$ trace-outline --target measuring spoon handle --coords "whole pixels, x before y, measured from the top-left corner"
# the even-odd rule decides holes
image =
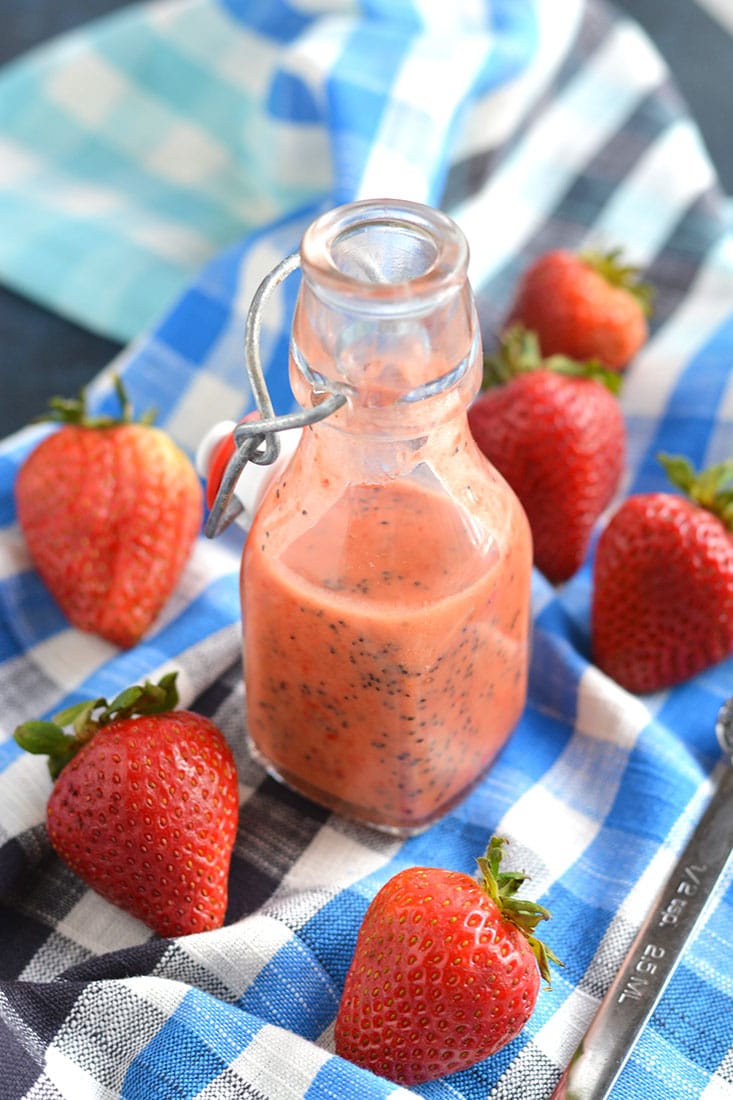
[[[701,919],[710,897],[731,856],[733,845],[733,768],[728,765],[707,808],[634,940],[621,967],[550,1100],[604,1100],[608,1095],[670,979],[685,946]]]

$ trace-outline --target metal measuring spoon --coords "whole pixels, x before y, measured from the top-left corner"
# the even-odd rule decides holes
[[[702,919],[713,890],[731,858],[733,846],[733,767],[727,766],[724,771],[709,804],[628,951],[624,961],[550,1100],[605,1100],[613,1086],[671,977],[685,946]],[[732,697],[720,709],[716,724],[716,735],[729,765],[733,762],[733,701]]]

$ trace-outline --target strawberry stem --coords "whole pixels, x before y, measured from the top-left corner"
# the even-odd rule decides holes
[[[579,254],[580,260],[595,271],[611,285],[627,291],[634,297],[645,316],[649,317],[653,311],[654,289],[650,283],[641,278],[641,269],[637,266],[623,262],[623,249],[615,248],[605,252],[587,251]]]
[[[87,411],[86,392],[83,388],[77,398],[67,398],[59,396],[52,397],[49,402],[49,412],[37,418],[37,422],[50,422],[68,425],[75,425],[97,429],[103,429],[136,422],[133,413],[133,407],[120,376],[115,374],[113,378],[114,389],[120,405],[120,415],[116,417],[105,415],[94,416]],[[137,419],[137,423],[148,425],[152,424],[155,418],[155,410],[149,409]]]
[[[501,871],[500,867],[507,838],[494,836],[490,841],[485,855],[476,860],[483,876],[483,888],[497,906],[504,917],[524,934],[537,960],[541,975],[550,990],[551,986],[550,960],[557,965],[564,965],[547,946],[533,934],[539,922],[550,919],[551,915],[547,909],[532,901],[514,896],[527,878],[525,873],[514,871]]]
[[[733,458],[727,459],[720,463],[698,472],[687,457],[680,455],[671,455],[660,452],[657,457],[672,484],[683,491],[693,502],[718,517],[727,529],[733,531]]]
[[[594,380],[604,385],[615,395],[619,393],[622,379],[619,372],[608,369],[598,360],[579,361],[563,355],[553,355],[543,359],[536,333],[520,324],[511,325],[503,334],[496,354],[485,356],[482,389],[488,389],[495,385],[505,384],[521,374],[542,368],[570,376]]]
[[[113,722],[138,716],[159,714],[175,709],[179,699],[176,681],[178,673],[174,671],[163,676],[156,685],[148,681],[126,689],[109,702],[103,698],[79,702],[54,715],[52,721],[27,721],[16,728],[14,738],[21,747],[30,753],[48,756],[48,766],[52,778],[56,779],[64,767],[99,728]],[[64,733],[64,726],[73,728],[73,734]]]
[[[48,765],[52,778],[55,779],[68,761],[71,760],[81,746],[81,742],[76,737],[65,734],[59,726],[50,721],[27,721],[17,728],[14,735],[18,744],[28,752],[48,756]]]

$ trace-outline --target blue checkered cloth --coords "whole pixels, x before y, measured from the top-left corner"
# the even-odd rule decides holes
[[[733,691],[733,660],[667,692],[636,698],[605,677],[590,660],[591,561],[560,589],[534,576],[530,698],[516,732],[476,791],[428,833],[403,842],[333,816],[266,777],[244,746],[237,573],[243,535],[233,528],[213,544],[200,540],[175,596],[144,641],[127,653],[68,628],[32,568],[14,517],[13,484],[18,467],[45,429],[34,426],[0,445],[0,1091],[5,1100],[194,1100],[326,1100],[424,1097],[463,1100],[547,1100],[659,887],[710,797],[719,761],[713,729],[718,707]],[[258,282],[297,242],[313,215],[343,199],[382,193],[435,202],[452,214],[467,233],[484,340],[490,346],[520,271],[547,247],[622,244],[658,287],[651,340],[629,370],[622,396],[630,443],[623,494],[663,487],[657,450],[684,452],[698,465],[733,455],[733,246],[710,160],[659,56],[638,27],[599,2],[536,0],[321,0],[182,0],[136,7],[65,39],[0,73],[0,274],[9,284],[100,331],[135,338],[117,364],[137,406],[157,405],[162,425],[191,453],[213,422],[249,410],[241,353],[244,314]],[[17,722],[178,667],[184,703],[212,716],[232,743],[239,770],[241,810],[225,927],[215,932],[165,941],[88,890],[51,852],[43,824],[49,782],[43,762],[20,752],[11,736]],[[471,872],[494,831],[510,837],[513,862],[530,873],[532,894],[554,913],[545,937],[564,962],[520,1037],[474,1069],[407,1091],[354,1067],[333,1054],[333,1021],[361,918],[376,890],[401,867],[427,863]],[[614,1100],[733,1097],[733,890],[725,881],[613,1091]],[[275,407],[292,407],[285,360],[294,289],[288,283],[263,320],[263,354]],[[115,403],[108,371],[90,389],[95,407]]]

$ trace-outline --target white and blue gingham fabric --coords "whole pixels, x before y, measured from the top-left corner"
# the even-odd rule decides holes
[[[591,562],[558,590],[535,575],[533,660],[529,704],[511,740],[478,789],[423,836],[400,842],[329,814],[265,777],[244,747],[237,573],[243,535],[231,530],[215,543],[200,540],[177,592],[145,640],[127,653],[68,628],[31,567],[15,518],[13,483],[19,465],[45,429],[35,426],[0,444],[0,1045],[3,1100],[242,1100],[443,1097],[459,1100],[547,1100],[663,879],[710,797],[719,761],[713,730],[717,708],[733,691],[731,660],[666,693],[632,697],[592,665],[589,632]],[[158,407],[162,424],[190,452],[213,422],[248,410],[241,353],[244,314],[261,276],[294,247],[314,214],[345,198],[391,193],[440,204],[465,228],[485,342],[490,344],[522,267],[546,248],[622,243],[658,287],[651,340],[628,371],[622,397],[629,433],[628,469],[620,495],[664,486],[657,450],[685,452],[698,465],[733,455],[733,247],[711,163],[658,54],[636,26],[594,0],[466,0],[447,6],[440,0],[167,0],[129,9],[0,71],[0,275],[5,282],[99,331],[133,339],[117,364],[137,405]],[[224,928],[174,941],[162,940],[84,887],[50,851],[43,824],[49,781],[42,761],[23,755],[11,738],[15,724],[88,695],[104,695],[175,666],[185,703],[213,716],[231,741],[239,768],[241,810]],[[512,859],[530,874],[530,892],[554,913],[545,937],[564,962],[520,1037],[473,1069],[409,1091],[354,1067],[333,1054],[333,1020],[361,918],[379,885],[404,866],[429,863],[471,872],[493,831],[509,836]],[[733,1095],[733,888],[727,879],[613,1091],[614,1100],[722,1099]],[[276,408],[292,403],[286,371],[288,329],[295,288],[288,283],[263,320],[263,354]],[[96,407],[113,405],[109,371],[90,390]]]

